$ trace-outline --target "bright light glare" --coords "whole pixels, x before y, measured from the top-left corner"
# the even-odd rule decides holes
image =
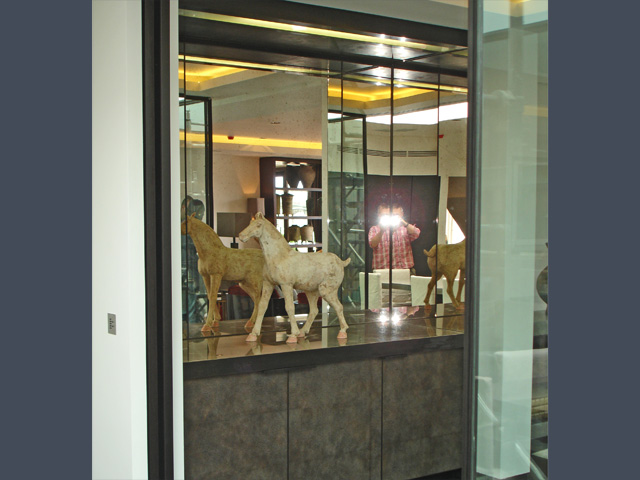
[[[382,215],[379,219],[379,224],[382,226],[391,226],[395,227],[399,225],[400,223],[400,217],[397,215]]]
[[[394,313],[392,316],[391,321],[394,324],[398,324],[400,321],[400,315],[398,313]]]
[[[443,121],[466,118],[468,114],[468,102],[464,102],[454,104],[446,105],[436,108],[396,115],[393,120],[394,124],[434,125],[439,121]],[[380,115],[367,117],[367,122],[390,125],[391,121],[390,115]],[[439,120],[438,117],[438,109],[439,111]]]

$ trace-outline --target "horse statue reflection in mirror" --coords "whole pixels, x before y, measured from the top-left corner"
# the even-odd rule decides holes
[[[225,247],[219,237],[211,227],[197,218],[193,214],[182,221],[181,230],[182,235],[189,234],[194,242],[198,255],[198,270],[204,281],[209,301],[209,307],[206,321],[201,332],[211,332],[213,328],[219,326],[220,313],[216,307],[217,295],[222,280],[235,281],[247,293],[254,303],[254,308],[251,317],[245,325],[246,330],[254,326],[257,315],[257,307],[262,289],[264,259],[261,249],[236,249]]]

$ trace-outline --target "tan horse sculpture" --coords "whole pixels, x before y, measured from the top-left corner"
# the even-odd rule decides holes
[[[285,306],[291,326],[291,333],[286,343],[296,343],[298,337],[304,337],[309,331],[318,312],[317,301],[320,295],[336,311],[340,324],[339,339],[345,339],[347,335],[346,331],[349,327],[344,317],[343,307],[338,298],[337,291],[344,277],[344,267],[350,263],[350,259],[343,261],[335,254],[322,252],[302,253],[291,248],[285,239],[272,223],[265,219],[261,213],[257,213],[254,219],[239,235],[240,240],[244,242],[251,238],[256,238],[260,242],[265,260],[264,280],[256,323],[246,341],[256,341],[261,329],[263,319],[274,285],[280,285],[285,298]],[[295,320],[295,312],[293,300],[293,288],[305,291],[309,302],[309,313],[305,324],[300,331]]]
[[[466,255],[465,250],[466,241],[464,240],[456,244],[445,244],[435,245],[428,251],[424,249],[424,254],[428,257],[427,261],[432,274],[431,280],[428,285],[428,290],[424,300],[426,310],[430,310],[429,298],[437,281],[444,275],[447,281],[447,292],[453,303],[456,309],[462,309],[461,294],[465,281],[465,259]],[[453,286],[459,270],[460,272],[460,278],[457,295],[456,297],[453,293]]]
[[[196,218],[193,213],[181,224],[181,231],[183,235],[188,233],[194,242],[198,255],[198,270],[204,281],[209,301],[209,307],[206,321],[201,331],[206,332],[219,325],[220,315],[216,307],[217,294],[222,280],[237,281],[242,289],[246,291],[255,304],[250,320],[244,326],[250,329],[255,323],[263,280],[264,257],[262,251],[258,249],[233,249],[224,246],[218,236],[210,226]]]

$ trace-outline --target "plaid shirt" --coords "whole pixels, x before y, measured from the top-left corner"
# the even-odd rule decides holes
[[[409,234],[405,226],[400,226],[393,229],[393,269],[406,269],[414,267],[414,261],[410,243],[419,237],[420,233],[419,228],[414,225],[415,230],[413,234]],[[373,249],[373,258],[372,269],[389,269],[389,230],[386,230],[383,235],[377,247]],[[370,228],[368,236],[370,246],[373,238],[380,232],[380,228],[377,224]]]

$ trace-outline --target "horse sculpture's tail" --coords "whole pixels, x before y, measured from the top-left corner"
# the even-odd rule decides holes
[[[424,251],[425,255],[426,255],[429,257],[434,257],[436,254],[436,249],[437,245],[434,245],[429,251],[425,250]]]
[[[351,260],[351,258],[347,258],[346,260],[342,261],[343,266],[346,266],[350,264]]]

